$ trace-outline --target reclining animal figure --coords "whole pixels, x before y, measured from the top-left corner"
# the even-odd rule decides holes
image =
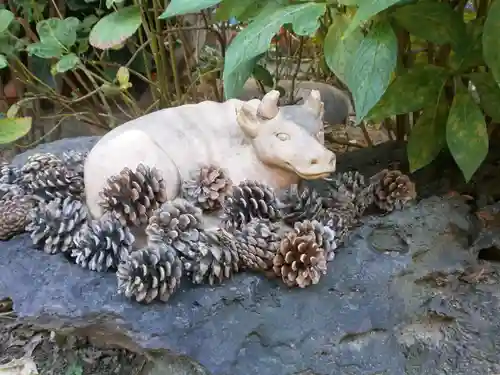
[[[224,169],[234,184],[247,180],[255,180],[266,184],[278,191],[296,183],[301,179],[316,179],[325,177],[336,170],[336,155],[324,147],[323,125],[324,105],[317,90],[313,90],[302,105],[278,106],[280,93],[273,89],[260,100],[254,99],[245,102],[234,98],[223,102],[208,101],[163,109],[132,120],[112,130],[102,137],[89,153],[84,166],[85,199],[91,216],[96,219],[106,213],[100,203],[100,194],[113,176],[119,175],[124,168],[135,170],[140,164],[156,168],[164,178],[166,199],[171,200],[179,196],[182,181],[191,178],[202,166],[211,165]]]

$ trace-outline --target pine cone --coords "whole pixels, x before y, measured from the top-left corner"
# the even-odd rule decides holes
[[[333,178],[329,178],[325,179],[333,189],[337,190],[342,187],[346,187],[344,188],[351,193],[353,198],[363,190],[367,185],[365,178],[362,174],[357,171],[346,171],[348,172],[340,173],[336,174]]]
[[[75,263],[85,268],[95,271],[103,272],[109,270],[116,270],[119,263],[127,257],[131,250],[135,239],[128,227],[122,225],[120,221],[112,215],[105,215],[98,220],[93,220],[82,227],[82,229],[75,238],[75,249],[73,249],[71,256],[75,259]]]
[[[26,182],[27,188],[30,193],[41,201],[47,202],[55,198],[62,198],[71,197],[81,199],[84,193],[84,182],[83,175],[71,170],[65,164],[59,164],[37,172],[36,175],[33,175],[31,181]]]
[[[191,276],[192,282],[196,284],[207,283],[211,285],[222,283],[223,281],[232,277],[234,273],[238,272],[240,260],[238,254],[234,248],[225,246],[221,231],[217,230],[203,233],[202,231],[200,241],[192,243],[191,250],[189,256],[185,253],[180,255],[186,273]]]
[[[334,232],[334,236],[335,248],[338,248],[339,246],[344,244],[347,239],[348,235],[350,231],[358,222],[353,214],[354,210],[348,211],[332,209],[327,209],[321,216],[318,220],[324,226],[329,228]],[[329,252],[327,255],[328,261],[333,260],[333,256]]]
[[[180,284],[183,273],[182,264],[174,249],[166,244],[156,243],[147,245],[147,246],[139,250],[131,252],[119,265],[116,273],[118,284],[118,293],[123,294],[128,298],[132,298],[141,303],[150,303],[156,300],[166,302],[176,290]]]
[[[19,196],[24,196],[25,192],[23,188],[18,185],[12,184],[0,184],[0,199],[5,200],[13,199],[14,197]]]
[[[172,246],[178,253],[188,257],[193,257],[192,244],[200,240],[200,234],[202,230],[202,218],[201,209],[183,199],[178,199],[164,203],[158,210],[156,210],[149,219],[149,223],[145,230],[148,237],[148,243],[165,243]]]
[[[184,182],[181,195],[205,211],[214,211],[220,209],[226,196],[231,193],[232,187],[232,181],[226,174],[224,170],[214,166],[205,166],[200,169],[196,178]]]
[[[326,261],[328,262],[333,260],[335,256],[335,251],[338,247],[337,240],[337,234],[334,229],[328,226],[324,225],[320,222],[316,220],[304,220],[304,221],[295,223],[294,228],[297,231],[301,233],[314,232],[315,236],[315,240],[319,247],[323,248],[325,256]]]
[[[26,188],[37,179],[38,175],[45,170],[49,169],[63,165],[63,161],[58,157],[51,153],[37,153],[30,156],[22,167],[21,170],[21,183],[24,188]]]
[[[47,203],[42,203],[30,212],[30,222],[26,227],[26,231],[30,232],[33,244],[47,253],[52,254],[60,252],[69,254],[75,247],[74,238],[87,220],[87,211],[83,203],[79,200],[67,196],[65,199],[57,198]]]
[[[29,222],[29,213],[34,207],[35,203],[31,197],[21,194],[17,195],[13,195],[7,199],[0,200],[0,240],[7,240],[18,234],[23,233]]]
[[[62,160],[65,165],[71,170],[83,176],[84,168],[84,164],[88,154],[88,152],[80,152],[72,150],[62,153]]]
[[[255,181],[242,181],[241,183],[233,187],[232,194],[227,197],[223,205],[224,212],[222,218],[222,222],[225,228],[229,230],[236,229],[249,222],[254,218],[268,219],[272,221],[280,220],[281,216],[280,211],[280,205],[273,189],[262,183]]]
[[[326,205],[331,208],[339,204],[347,205],[351,201],[354,205],[355,216],[360,217],[372,202],[371,197],[372,195],[367,193],[369,190],[369,185],[366,183],[363,175],[356,171],[347,171],[349,172],[339,173],[334,178],[325,179],[329,185],[329,195],[326,201]]]
[[[236,253],[240,260],[241,268],[251,270],[265,272],[271,270],[273,265],[273,259],[278,251],[281,238],[279,233],[280,227],[278,223],[273,223],[265,219],[254,218],[248,223],[231,233],[221,229],[221,241],[223,245]]]
[[[390,212],[396,209],[399,210],[406,208],[407,204],[416,199],[416,193],[415,184],[411,181],[409,177],[398,170],[391,170],[385,169],[370,178],[370,184],[372,188],[373,199],[376,206],[381,209]]]
[[[296,286],[304,288],[312,284],[316,284],[320,281],[321,274],[326,274],[327,268],[327,263],[324,250],[317,241],[316,233],[311,222],[305,221],[306,222],[296,224],[294,230],[286,233],[280,244],[279,250],[273,260],[273,269],[276,275],[289,287]]]
[[[125,167],[119,174],[108,179],[108,186],[99,194],[102,200],[100,204],[106,211],[114,213],[124,225],[129,224],[136,226],[143,224],[147,224],[149,218],[156,209],[167,200],[166,189],[166,183],[158,169],[139,164],[135,172]]]
[[[0,184],[16,184],[20,182],[22,178],[20,169],[14,166],[7,163],[2,163],[0,167]]]
[[[285,190],[283,196],[280,198],[283,205],[281,209],[283,220],[287,225],[293,226],[294,223],[305,219],[312,220],[316,218],[320,214],[323,209],[323,200],[317,191],[311,187],[307,186],[299,187],[296,185]]]

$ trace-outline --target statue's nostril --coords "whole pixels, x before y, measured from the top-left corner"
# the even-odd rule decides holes
[[[315,159],[311,159],[310,163],[311,165],[315,165],[318,164],[318,159],[314,158]]]

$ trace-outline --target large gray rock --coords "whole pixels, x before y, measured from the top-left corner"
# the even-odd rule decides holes
[[[399,375],[404,374],[494,374],[500,372],[500,331],[498,274],[488,274],[475,284],[462,281],[466,267],[477,265],[477,259],[467,250],[471,227],[466,205],[459,201],[431,197],[404,211],[384,216],[367,217],[363,226],[354,231],[348,243],[339,253],[318,285],[301,290],[289,288],[256,274],[240,274],[219,287],[191,286],[187,281],[167,304],[138,305],[117,294],[115,275],[87,271],[69,263],[59,256],[51,256],[32,248],[28,237],[24,235],[0,244],[0,297],[11,296],[17,313],[25,317],[44,315],[44,320],[78,321],[80,325],[108,322],[108,330],[120,327],[139,345],[146,348],[160,347],[188,356],[202,364],[214,375],[371,374]],[[71,149],[84,148],[91,140],[62,140],[43,149],[59,152],[66,141]],[[194,370],[178,373],[195,374]],[[15,162],[24,160],[22,155]]]

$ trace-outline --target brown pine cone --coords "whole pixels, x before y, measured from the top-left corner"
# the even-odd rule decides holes
[[[279,224],[273,223],[266,219],[254,218],[248,223],[231,233],[221,229],[221,240],[224,246],[231,249],[237,253],[240,260],[241,268],[256,271],[265,272],[271,270],[273,265],[273,260],[278,250],[281,239],[279,232],[281,228]]]
[[[124,168],[119,174],[108,179],[108,185],[101,191],[100,196],[102,200],[100,203],[105,211],[113,213],[120,220],[123,225],[129,224],[135,226],[140,226],[148,223],[148,219],[156,209],[167,200],[166,187],[166,183],[158,169],[139,164],[135,172],[128,168]]]
[[[221,208],[226,196],[231,193],[232,187],[232,182],[223,169],[211,165],[209,166],[203,166],[199,171],[196,177],[190,180],[183,182],[182,196],[205,211],[214,211]]]
[[[325,255],[325,250],[319,245],[314,229],[314,225],[310,222],[306,221],[302,223],[297,223],[294,229],[286,233],[280,244],[279,250],[273,260],[273,271],[289,287],[297,286],[303,288],[318,283],[322,274],[326,274],[327,268],[327,261]]]
[[[265,184],[257,181],[246,180],[241,182],[237,186],[233,186],[232,193],[226,199],[223,204],[222,224],[228,230],[232,230],[237,229],[251,221],[254,218],[258,218],[267,219],[271,221],[278,221],[281,217],[280,204],[273,189]]]
[[[25,232],[25,227],[29,224],[30,220],[29,212],[35,207],[35,202],[32,197],[20,194],[22,195],[15,195],[11,196],[7,199],[0,200],[0,240],[7,240],[18,234]]]
[[[417,195],[416,193],[415,184],[411,181],[409,177],[398,170],[391,170],[385,169],[370,178],[370,182],[374,204],[379,208],[385,211],[390,212],[394,210],[400,210],[405,208],[411,201],[415,200]]]

